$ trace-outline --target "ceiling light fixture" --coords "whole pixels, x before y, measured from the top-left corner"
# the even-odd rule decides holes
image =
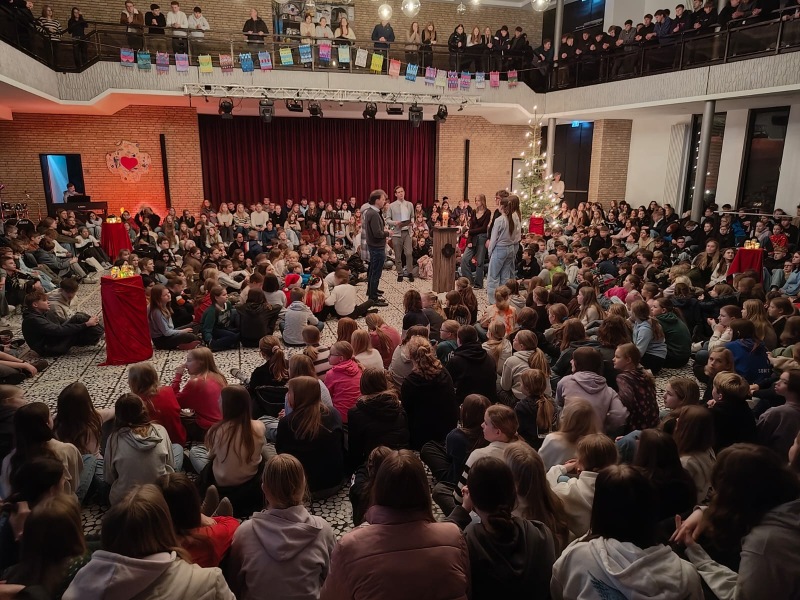
[[[259,114],[261,118],[264,123],[271,123],[272,119],[274,115],[274,101],[267,98],[265,98],[259,101]]]
[[[324,117],[322,108],[320,103],[316,101],[309,102],[308,111],[312,118],[320,118]]]
[[[377,113],[377,104],[373,102],[366,103],[366,105],[364,110],[362,114],[364,119],[375,120]]]
[[[424,116],[422,107],[415,103],[409,109],[408,118],[410,123],[413,128],[418,128],[423,119]]]
[[[448,113],[448,108],[444,105],[439,105],[438,109],[434,117],[434,121],[441,122],[447,121]]]
[[[286,99],[285,103],[286,107],[289,112],[303,113],[304,109],[302,101]]]
[[[222,98],[219,103],[218,112],[220,116],[224,119],[233,119],[232,112],[234,107],[233,103],[230,99],[226,98]]]

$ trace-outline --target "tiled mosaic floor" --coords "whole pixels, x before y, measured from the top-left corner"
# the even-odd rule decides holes
[[[64,387],[78,379],[88,387],[96,406],[101,407],[111,406],[121,394],[127,392],[127,366],[98,366],[105,358],[105,347],[102,341],[97,347],[74,349],[69,355],[55,359],[45,372],[23,383],[28,400],[45,402],[55,410],[56,397]],[[388,324],[400,330],[403,316],[402,295],[413,286],[422,292],[430,290],[430,281],[416,279],[414,283],[397,283],[394,271],[386,271],[380,286],[390,306],[380,309],[380,314]],[[352,513],[345,486],[336,496],[322,502],[315,502],[310,508],[311,512],[326,519],[339,537],[352,528]],[[226,351],[215,354],[218,366],[227,377],[233,367],[248,373],[262,363],[256,349],[241,348],[236,351]],[[155,350],[152,361],[166,385],[171,381],[176,367],[184,361],[184,353],[179,351],[163,351]],[[99,284],[81,285],[76,301],[78,310],[92,314],[100,312]],[[83,509],[87,534],[99,533],[100,518],[105,509],[99,506],[89,506]],[[664,370],[657,380],[658,400],[663,396],[663,388],[670,377],[680,374],[692,376],[689,368],[679,371]],[[336,321],[327,321],[321,342],[329,345],[336,340]],[[10,318],[15,337],[20,337],[21,317],[18,315]],[[477,291],[482,310],[486,302],[485,292]],[[366,288],[365,284],[359,284],[359,291],[363,296]]]

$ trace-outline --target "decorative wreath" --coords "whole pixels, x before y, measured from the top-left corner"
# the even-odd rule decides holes
[[[455,255],[455,249],[453,245],[449,243],[447,243],[442,249],[442,254],[445,258],[449,258]]]

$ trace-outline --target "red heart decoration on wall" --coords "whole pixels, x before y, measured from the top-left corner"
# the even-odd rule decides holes
[[[121,165],[127,170],[132,171],[138,164],[138,159],[134,157],[124,156],[120,160]]]

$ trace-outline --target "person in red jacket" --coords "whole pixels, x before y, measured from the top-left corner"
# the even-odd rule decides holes
[[[333,404],[341,416],[343,423],[347,423],[349,409],[355,405],[360,395],[360,383],[363,369],[359,363],[355,360],[352,345],[348,342],[336,342],[331,346],[329,358],[331,369],[325,374],[324,383],[330,392]]]
[[[176,395],[178,403],[182,408],[194,410],[195,422],[186,428],[189,439],[195,441],[203,441],[207,430],[214,424],[222,419],[219,400],[222,388],[227,385],[227,381],[216,366],[213,355],[210,349],[206,347],[199,347],[188,352],[186,362],[178,366],[171,386]],[[182,377],[187,371],[190,377],[185,386],[181,389]]]
[[[142,399],[146,406],[151,419],[165,428],[171,441],[175,444],[185,445],[187,438],[186,430],[181,420],[180,409],[173,387],[161,386],[158,373],[150,362],[143,362],[132,365],[129,370],[128,379],[128,384],[131,391]]]

